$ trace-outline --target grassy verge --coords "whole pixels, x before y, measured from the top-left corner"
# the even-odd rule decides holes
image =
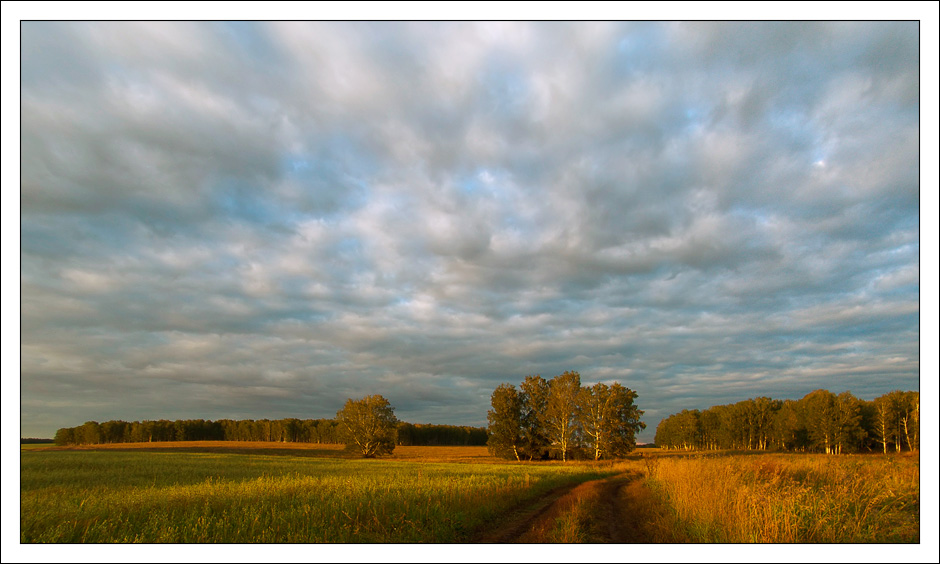
[[[847,456],[763,454],[710,457],[654,457],[650,460],[648,483],[657,496],[672,509],[671,522],[680,524],[683,534],[693,542],[708,543],[919,543],[919,459],[911,456]]]

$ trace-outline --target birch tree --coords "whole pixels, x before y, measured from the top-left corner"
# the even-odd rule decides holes
[[[609,387],[602,383],[598,383],[592,387],[586,387],[582,389],[579,405],[579,412],[583,434],[587,445],[593,452],[593,459],[598,461],[608,449],[608,422],[613,416],[612,396]]]
[[[580,376],[577,372],[567,371],[549,381],[548,396],[545,409],[541,419],[552,449],[560,454],[562,460],[566,462],[568,453],[577,443],[579,428],[577,413],[578,401],[581,389]]]
[[[522,441],[522,448],[525,456],[529,459],[540,459],[546,456],[548,451],[549,441],[542,423],[543,415],[546,409],[549,391],[549,386],[547,381],[539,375],[531,375],[525,377],[520,387]]]
[[[522,413],[522,400],[514,385],[502,384],[494,390],[491,399],[492,409],[487,412],[488,432],[487,446],[492,455],[507,458],[513,458],[520,461],[520,452],[523,442]]]
[[[622,457],[636,448],[635,434],[647,426],[639,420],[643,413],[634,404],[634,400],[637,396],[636,392],[616,382],[609,386],[602,383],[581,389],[578,410],[581,431],[586,445],[591,449],[594,459]]]
[[[874,429],[876,437],[882,448],[884,454],[887,454],[888,448],[888,444],[896,441],[895,415],[896,411],[893,406],[891,399],[886,394],[875,399],[874,403],[876,416],[875,415]]]
[[[344,407],[337,412],[336,418],[343,442],[350,448],[358,449],[364,458],[373,458],[379,455],[391,454],[395,447],[398,421],[387,399],[380,395],[371,395],[359,400],[348,399]]]

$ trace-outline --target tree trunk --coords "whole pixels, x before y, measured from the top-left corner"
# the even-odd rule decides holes
[[[902,423],[903,425],[905,438],[908,446],[909,451],[913,451],[911,444],[908,428],[908,417],[906,416],[902,418]]]

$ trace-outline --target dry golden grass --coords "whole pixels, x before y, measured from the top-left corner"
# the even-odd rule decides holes
[[[919,459],[911,456],[844,456],[777,454],[669,457],[649,457],[648,462],[649,485],[672,510],[670,525],[677,521],[693,542],[746,543],[888,543],[919,542]]]

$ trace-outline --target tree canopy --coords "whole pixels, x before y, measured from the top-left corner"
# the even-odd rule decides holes
[[[101,423],[90,421],[77,427],[60,428],[56,431],[54,442],[59,445],[185,441],[251,441],[329,444],[341,443],[339,423],[334,419],[308,419],[286,418],[282,419],[212,420],[194,419],[182,420],[106,421]],[[398,421],[397,445],[484,446],[487,440],[486,427],[412,423]]]
[[[813,451],[831,454],[879,450],[883,452],[919,449],[919,392],[892,391],[869,402],[858,398],[846,390],[838,395],[820,388],[797,400],[779,400],[763,397],[741,401],[733,404],[713,406],[705,410],[684,410],[662,420],[657,428],[655,441],[660,447],[670,449],[712,449]]]
[[[387,399],[380,395],[371,395],[358,400],[349,399],[343,408],[337,412],[336,419],[339,424],[341,440],[350,448],[356,448],[365,458],[373,458],[379,455],[391,454],[395,447],[397,435],[397,427],[398,421],[394,414],[394,410],[389,403]]]
[[[596,459],[622,457],[636,447],[635,434],[647,426],[639,420],[643,413],[634,404],[637,393],[616,382],[610,385],[599,383],[591,387],[582,386],[579,372],[567,371],[548,381],[537,375],[525,377],[518,390],[510,384],[500,384],[492,394],[492,408],[488,413],[489,450],[495,456],[519,460],[523,458],[530,460],[555,457],[565,461],[572,457],[588,457]]]
[[[622,457],[635,449],[635,432],[646,427],[640,420],[642,413],[634,403],[638,393],[615,382],[609,386],[603,383],[581,389],[579,401],[579,416],[581,423],[581,430],[585,445],[590,448],[593,458],[597,460],[605,456],[612,458]]]
[[[492,408],[487,414],[489,436],[487,444],[491,453],[504,458],[514,458],[520,461],[520,452],[523,447],[522,406],[520,394],[512,384],[501,384],[494,391],[491,397]]]

